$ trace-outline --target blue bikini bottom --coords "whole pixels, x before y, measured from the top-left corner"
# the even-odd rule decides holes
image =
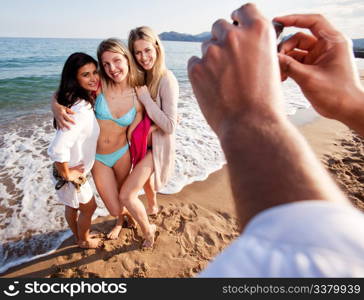
[[[112,153],[108,154],[96,154],[95,159],[99,161],[105,165],[111,168],[112,168],[119,159],[128,151],[129,145],[127,144],[120,149]]]

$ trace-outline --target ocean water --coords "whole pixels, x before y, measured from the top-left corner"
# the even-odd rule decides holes
[[[54,134],[50,109],[50,97],[57,87],[64,62],[71,53],[81,51],[96,57],[96,49],[101,39],[49,39],[27,38],[0,38],[0,241],[0,274],[11,267],[44,255],[56,249],[71,233],[64,219],[64,207],[56,202],[54,189],[50,180],[50,169],[51,163],[47,156],[47,148]],[[177,129],[177,146],[175,174],[162,193],[175,193],[191,182],[205,179],[209,174],[222,167],[225,161],[219,142],[205,121],[200,111],[187,76],[186,68],[188,59],[193,55],[200,56],[200,43],[164,42],[166,53],[166,62],[169,69],[173,71],[178,80],[180,88],[180,97],[178,105],[178,112],[180,119]],[[294,114],[297,109],[307,108],[309,104],[293,81],[288,81],[282,85],[286,99],[285,106],[287,114]],[[98,207],[94,217],[109,214],[97,196]]]

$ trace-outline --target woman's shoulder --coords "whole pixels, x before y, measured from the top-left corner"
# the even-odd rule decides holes
[[[81,113],[85,111],[92,110],[92,107],[90,103],[83,99],[79,99],[71,108],[75,113],[76,114],[77,114]]]
[[[167,69],[166,70],[164,74],[161,79],[160,84],[162,88],[165,85],[173,85],[177,84],[178,86],[178,82],[174,74],[171,70]]]
[[[162,77],[163,78],[167,79],[171,79],[176,80],[176,78],[174,74],[171,70],[167,69],[166,69]]]

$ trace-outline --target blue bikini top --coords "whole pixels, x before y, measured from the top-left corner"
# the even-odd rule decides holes
[[[115,122],[120,126],[125,127],[129,126],[134,120],[136,115],[135,100],[135,93],[133,96],[133,107],[126,113],[121,117],[117,119],[113,118],[113,117],[108,107],[107,102],[103,93],[101,93],[97,96],[95,106],[95,114],[97,119],[102,120],[111,120]]]

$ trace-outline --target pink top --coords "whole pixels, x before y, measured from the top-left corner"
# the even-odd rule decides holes
[[[133,130],[131,138],[130,152],[131,158],[132,167],[134,168],[137,163],[145,157],[147,150],[147,141],[148,135],[151,125],[151,121],[147,113],[146,114],[145,112],[143,120],[138,123],[137,127]]]

